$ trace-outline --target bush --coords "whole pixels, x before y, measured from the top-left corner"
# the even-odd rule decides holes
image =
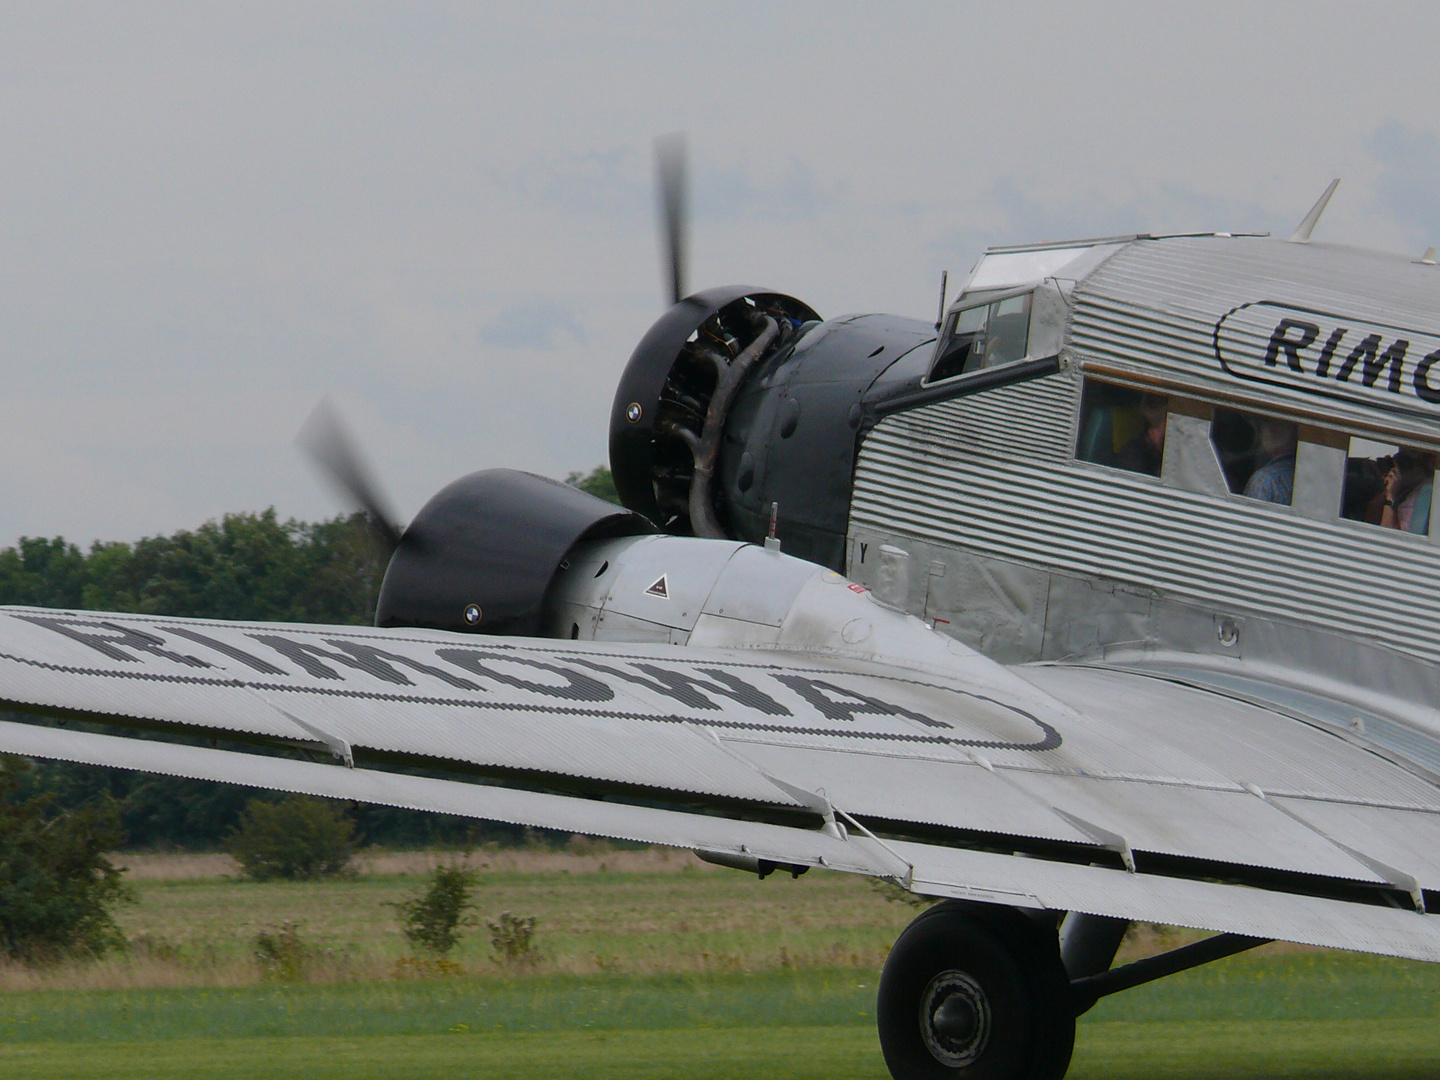
[[[111,801],[57,815],[49,813],[49,797],[16,799],[17,774],[29,767],[22,759],[9,758],[0,763],[0,954],[30,964],[55,961],[67,957],[96,957],[115,947],[124,948],[124,938],[113,920],[110,905],[128,897],[120,872],[105,856],[123,840],[116,809]]]
[[[537,917],[521,917],[512,915],[509,911],[503,911],[496,922],[486,922],[491,934],[491,941],[497,963],[508,966],[529,966],[538,958],[533,947],[533,938]]]
[[[299,981],[304,977],[307,963],[311,952],[301,937],[298,923],[286,921],[273,931],[261,931],[256,938],[255,958],[263,977],[269,980],[292,982]]]
[[[276,879],[309,879],[346,873],[354,850],[354,825],[341,808],[330,802],[305,796],[290,796],[277,802],[253,798],[242,813],[239,826],[231,832],[227,844],[227,851],[237,859],[246,875],[257,881]]]
[[[475,883],[475,873],[457,865],[438,865],[432,871],[429,887],[419,896],[393,905],[398,911],[403,934],[412,945],[426,950],[441,958],[459,942],[461,927],[476,926],[476,918],[467,912],[473,907],[469,895]]]

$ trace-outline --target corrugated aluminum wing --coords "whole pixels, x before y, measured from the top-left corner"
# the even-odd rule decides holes
[[[844,841],[820,832],[635,806],[614,805],[553,795],[275,759],[188,746],[174,746],[0,721],[0,744],[25,755],[145,770],[163,775],[244,783],[275,789],[620,838],[726,852],[879,877],[912,876],[912,885],[925,893],[1018,906],[1099,914],[1377,953],[1419,960],[1440,960],[1440,920],[1422,914],[1197,881],[1185,881],[973,851],[950,850],[905,841],[877,842],[853,833]]]
[[[1186,761],[1190,769],[1204,768],[1238,783],[1250,783],[1276,796],[1414,809],[1433,810],[1437,805],[1437,788],[1419,774],[1397,768],[1384,758],[1356,747],[1355,752],[1335,753],[1337,743],[1345,742],[1337,733],[1301,723],[1279,713],[1203,689],[1124,671],[1069,665],[1029,665],[1020,669],[1027,679],[1102,724],[1125,732],[1140,743],[1153,761]]]
[[[797,652],[511,640],[350,627],[280,626],[8,609],[0,610],[0,706],[100,720],[140,721],[263,741],[270,757],[14,723],[0,724],[0,749],[410,805],[692,846],[750,843],[744,818],[780,814],[814,828],[769,825],[773,856],[849,868],[921,880],[941,891],[985,884],[940,872],[968,849],[1026,851],[1026,881],[1067,881],[1055,895],[1081,911],[1089,879],[1067,863],[1122,860],[1137,869],[1118,893],[1147,913],[1185,877],[1235,876],[1288,889],[1391,891],[1408,880],[1440,880],[1440,860],[1416,843],[1367,852],[1367,836],[1389,819],[1397,830],[1440,816],[1440,794],[1428,781],[1354,743],[1253,703],[1135,673],[1058,666],[1009,670],[937,637],[950,669],[919,671]],[[851,847],[848,863],[821,841],[831,807],[894,840]],[[272,756],[289,744],[354,759],[357,769]],[[1363,807],[1370,817],[1318,822],[1286,800],[1327,807]],[[1232,930],[1224,909],[1205,916],[1128,915]],[[451,781],[383,771],[388,760],[456,774]],[[924,857],[884,854],[918,841]],[[1202,892],[1180,890],[1193,914]]]
[[[0,742],[12,753],[88,764],[116,766],[171,776],[244,784],[257,787],[611,837],[694,848],[709,848],[881,876],[896,874],[896,858],[883,847],[861,836],[841,840],[823,832],[558,795],[363,769],[347,769],[307,762],[189,746],[175,745],[0,721]]]
[[[30,756],[131,768],[167,775],[250,784],[254,786],[662,844],[705,849],[874,876],[908,877],[913,888],[925,893],[1022,907],[1068,910],[1349,949],[1440,962],[1440,920],[1418,913],[1197,881],[1191,881],[899,841],[879,843],[853,832],[843,840],[815,831],[516,790],[249,755],[197,747],[178,746],[0,721],[0,746]]]
[[[1279,894],[1264,890],[1145,874],[1132,874],[1090,866],[1064,865],[977,851],[940,848],[901,841],[888,845],[899,857],[913,863],[916,888],[931,894],[1003,904],[1104,915],[1432,961],[1440,960],[1440,917],[1392,908],[1365,906],[1318,897]]]

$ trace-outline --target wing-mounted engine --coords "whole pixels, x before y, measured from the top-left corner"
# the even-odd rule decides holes
[[[648,520],[563,484],[525,472],[494,468],[465,476],[435,494],[405,530],[387,570],[377,607],[376,626],[425,628],[474,633],[621,642],[734,647],[798,647],[906,664],[947,645],[915,619],[876,603],[867,591],[811,562],[746,542],[657,535]]]
[[[633,352],[618,387],[610,421],[610,456],[616,487],[625,505],[673,533],[706,537],[728,536],[725,508],[718,500],[714,482],[727,416],[737,393],[758,364],[797,339],[819,316],[800,300],[754,287],[730,286],[697,293],[672,306],[652,327]]]
[[[464,476],[435,494],[403,532],[385,574],[377,605],[377,627],[421,627],[454,631],[534,636],[540,631],[546,596],[558,568],[577,544],[653,532],[653,527],[641,516],[554,480],[515,470],[491,469]]]
[[[654,535],[578,542],[567,554],[550,585],[541,619],[540,636],[602,642],[660,644],[741,649],[785,649],[907,668],[950,670],[960,658],[975,657],[968,649],[926,627],[921,621],[881,602],[866,589],[814,563],[746,542]]]

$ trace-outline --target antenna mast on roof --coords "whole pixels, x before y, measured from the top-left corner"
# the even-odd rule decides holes
[[[1308,244],[1314,229],[1338,185],[1341,179],[1335,177],[1296,229],[1288,239],[1290,243]]]

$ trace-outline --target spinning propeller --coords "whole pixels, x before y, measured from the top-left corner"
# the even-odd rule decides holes
[[[366,513],[378,537],[385,546],[387,555],[394,553],[404,532],[357,445],[351,438],[330,400],[326,398],[319,402],[302,427],[296,439],[297,444],[347,499]]]
[[[656,175],[662,237],[662,272],[667,269],[670,289],[670,304],[674,305],[686,296],[686,270],[688,231],[686,141],[684,133],[672,133],[658,138],[655,142]]]

